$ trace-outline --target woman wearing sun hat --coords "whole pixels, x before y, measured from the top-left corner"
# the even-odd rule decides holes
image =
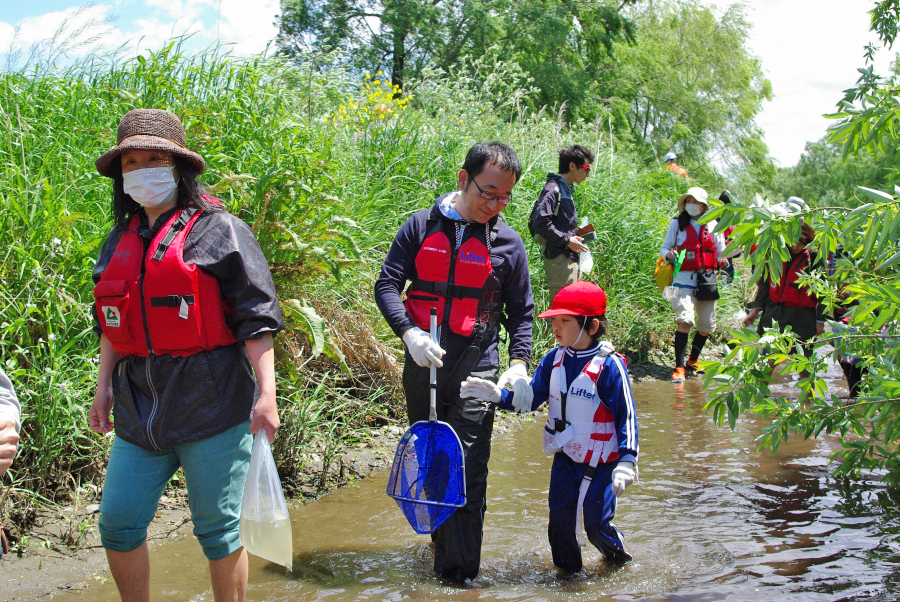
[[[722,234],[713,232],[716,226],[716,220],[701,225],[698,220],[708,210],[709,204],[707,191],[700,187],[692,187],[678,199],[679,215],[670,222],[660,253],[662,259],[672,260],[684,249],[685,256],[680,269],[673,283],[675,294],[669,301],[675,314],[676,329],[675,338],[675,369],[671,378],[673,382],[685,382],[685,354],[689,332],[694,323],[695,312],[697,331],[694,336],[687,368],[695,372],[697,361],[708,336],[715,328],[715,318],[716,300],[701,300],[697,298],[698,271],[714,270],[720,267],[725,244]]]
[[[145,535],[166,484],[180,466],[184,472],[195,533],[209,562],[215,599],[243,599],[247,581],[247,556],[239,541],[239,514],[254,432],[264,429],[271,441],[279,424],[276,402],[272,337],[284,326],[267,263],[249,226],[223,209],[220,202],[206,193],[196,178],[206,167],[202,156],[186,148],[183,126],[175,114],[161,109],[134,109],[121,118],[116,145],[96,160],[97,172],[113,180],[112,228],[93,271],[96,329],[100,336],[100,361],[97,391],[89,415],[91,429],[102,434],[115,430],[100,508],[99,532],[122,599],[149,600],[149,558]]]

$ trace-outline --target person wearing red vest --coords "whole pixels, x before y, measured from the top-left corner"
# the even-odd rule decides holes
[[[583,528],[589,541],[612,563],[626,562],[632,558],[625,549],[623,535],[611,522],[616,513],[617,499],[636,479],[636,464],[639,451],[637,415],[625,358],[614,351],[611,342],[601,340],[607,329],[605,291],[594,283],[581,281],[565,286],[553,299],[550,309],[537,317],[552,318],[552,331],[559,345],[543,357],[530,382],[534,393],[530,409],[535,411],[546,401],[550,406],[542,437],[544,451],[554,455],[549,488],[549,521],[548,530],[554,565],[575,574],[582,569]],[[462,394],[497,403],[502,408],[514,405],[516,393],[501,389],[489,381],[470,377],[463,383]]]
[[[434,570],[445,578],[460,582],[477,577],[479,570],[494,406],[484,401],[460,398],[460,382],[471,374],[514,388],[519,394],[519,403],[523,409],[532,402],[526,373],[531,356],[533,301],[525,249],[520,236],[498,215],[507,205],[522,170],[515,151],[502,143],[478,143],[470,149],[458,174],[458,190],[439,197],[431,208],[418,211],[403,224],[391,244],[374,288],[376,303],[393,331],[406,345],[403,382],[410,425],[429,416],[429,368],[433,363],[437,368],[437,418],[450,424],[462,442],[465,465],[466,505],[456,511],[431,535],[435,545]],[[501,324],[508,334],[510,367],[499,376],[499,328]],[[437,308],[441,343],[435,344],[428,333],[430,309]]]
[[[801,235],[798,242],[788,247],[791,257],[789,261],[783,262],[781,279],[773,280],[771,275],[758,283],[755,299],[749,305],[750,310],[744,321],[744,326],[750,326],[761,315],[757,333],[762,334],[764,329],[773,327],[774,322],[782,332],[788,324],[804,343],[817,335],[823,333],[826,318],[824,305],[809,291],[808,287],[801,287],[796,283],[800,273],[825,268],[815,250],[805,248],[815,237],[815,230],[801,219]],[[806,348],[809,353],[812,348]]]
[[[715,315],[716,301],[696,299],[696,292],[698,271],[715,270],[725,266],[727,262],[722,259],[725,244],[723,234],[714,232],[717,224],[715,220],[702,224],[697,220],[707,211],[709,205],[707,191],[700,187],[692,187],[678,199],[679,215],[670,222],[660,252],[662,259],[673,260],[680,251],[685,251],[685,257],[673,282],[675,293],[669,300],[675,315],[676,328],[674,345],[675,357],[675,369],[670,380],[675,383],[683,383],[685,379],[685,368],[696,372],[696,364],[710,332],[715,329],[716,321]],[[693,338],[689,360],[686,366],[684,360],[689,332],[694,324],[695,311],[697,330]]]
[[[115,582],[123,599],[149,599],[149,562],[146,533],[167,482],[180,466],[184,471],[195,532],[209,563],[215,599],[243,599],[247,585],[247,555],[239,540],[240,505],[254,434],[261,430],[272,441],[279,424],[275,398],[273,335],[284,327],[268,265],[250,228],[205,192],[196,179],[206,166],[202,156],[186,148],[183,126],[175,114],[161,109],[136,109],[128,112],[119,123],[117,145],[96,159],[97,172],[113,180],[113,226],[94,269],[94,316],[101,343],[97,391],[89,413],[90,428],[99,434],[115,433],[104,483],[98,527]]]

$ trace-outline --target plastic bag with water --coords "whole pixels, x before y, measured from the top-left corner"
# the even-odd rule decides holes
[[[262,428],[255,436],[243,497],[240,524],[240,541],[249,553],[292,570],[292,532],[290,518],[266,432]]]

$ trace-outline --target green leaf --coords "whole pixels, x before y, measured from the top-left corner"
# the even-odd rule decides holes
[[[313,308],[296,299],[288,299],[283,304],[290,310],[292,314],[300,318],[299,329],[309,335],[313,347],[311,353],[313,357],[319,356],[323,351],[325,347],[325,321]]]
[[[857,186],[857,189],[861,191],[863,195],[875,201],[888,202],[892,202],[895,198],[888,193],[874,189],[869,188],[862,186]],[[850,214],[853,215],[857,210],[872,206],[872,204],[865,204]]]
[[[893,266],[900,262],[900,251],[899,251],[893,255],[888,259],[880,264],[877,269],[885,269]]]
[[[858,207],[857,207],[850,212],[845,219],[849,220],[861,215],[864,217],[867,217],[867,212],[875,205],[872,203],[867,203]],[[863,190],[872,190],[862,187],[857,187]],[[880,192],[878,191],[872,191],[875,192]],[[875,199],[878,200],[883,200],[881,199]],[[892,198],[888,200],[892,200]]]

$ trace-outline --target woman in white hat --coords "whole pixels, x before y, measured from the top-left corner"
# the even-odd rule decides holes
[[[97,391],[89,413],[90,428],[101,435],[115,431],[103,489],[98,528],[122,600],[149,600],[149,556],[145,537],[166,484],[179,467],[184,471],[194,531],[208,559],[215,600],[242,600],[247,586],[247,555],[239,540],[239,515],[252,444],[252,434],[264,429],[271,441],[279,424],[275,398],[273,335],[284,327],[268,265],[250,228],[205,192],[196,179],[206,166],[202,156],[186,148],[183,126],[175,114],[161,109],[136,109],[128,112],[119,123],[117,145],[95,160],[98,173],[113,180],[113,225],[93,272],[96,330],[100,336],[100,359]]]
[[[661,258],[674,261],[680,251],[686,251],[680,270],[673,283],[675,294],[670,300],[675,316],[676,327],[675,338],[675,369],[672,375],[672,382],[684,382],[686,369],[696,372],[696,363],[708,336],[715,328],[716,299],[702,300],[697,298],[698,277],[702,272],[719,269],[725,244],[724,238],[721,233],[712,233],[716,226],[716,220],[701,225],[698,220],[709,208],[707,191],[700,187],[692,187],[678,199],[679,215],[670,222],[660,253]],[[695,313],[697,330],[694,336],[689,360],[685,365],[685,354],[689,332],[694,324]]]

